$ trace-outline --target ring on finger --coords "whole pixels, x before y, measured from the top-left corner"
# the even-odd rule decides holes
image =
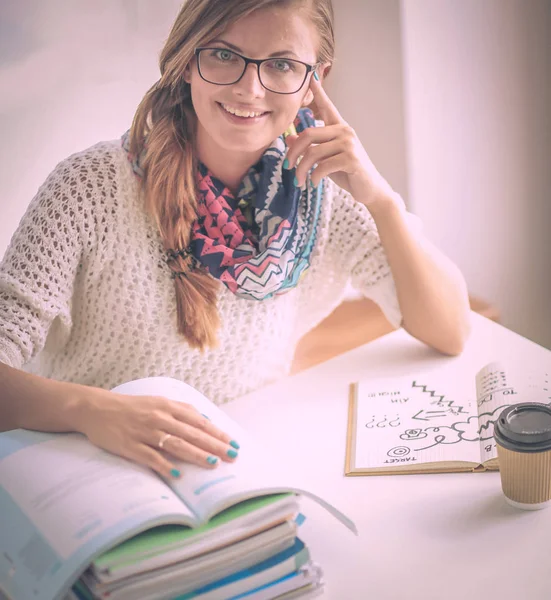
[[[174,436],[170,435],[172,434],[166,433],[162,435],[158,443],[158,447],[161,449],[163,449],[164,445],[167,441],[170,438]]]

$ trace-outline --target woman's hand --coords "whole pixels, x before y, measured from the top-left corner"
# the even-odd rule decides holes
[[[95,388],[86,388],[86,397],[83,401],[79,417],[79,429],[94,444],[108,451],[134,461],[150,468],[167,478],[181,476],[170,459],[192,463],[207,468],[215,468],[220,461],[233,462],[237,456],[238,444],[212,424],[210,420],[198,412],[192,405],[167,399],[163,397],[125,395]]]
[[[287,154],[288,168],[293,168],[301,155],[302,159],[296,169],[296,178],[299,186],[304,185],[308,171],[317,163],[317,167],[312,171],[312,182],[316,187],[323,177],[329,176],[336,184],[349,192],[354,199],[368,206],[382,201],[395,200],[396,194],[388,183],[377,170],[369,158],[355,132],[343,119],[323,88],[321,82],[311,76],[310,85],[321,117],[325,123],[325,127],[309,127],[297,136],[289,136],[285,139],[289,149]]]

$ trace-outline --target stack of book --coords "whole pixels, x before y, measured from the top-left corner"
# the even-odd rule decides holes
[[[131,382],[114,389],[119,393],[160,396],[190,403],[212,420],[214,424],[240,442],[240,455],[234,463],[222,462],[213,470],[186,463],[176,464],[183,476],[168,481],[146,468],[93,446],[82,434],[53,434],[19,430],[0,433],[0,595],[14,600],[222,600],[244,598],[251,600],[310,598],[323,592],[322,570],[311,560],[310,551],[296,533],[303,519],[298,500],[305,495],[319,502],[353,532],[356,528],[348,518],[312,492],[294,484],[294,470],[270,462],[270,457],[226,414],[191,387],[175,379],[154,377]]]
[[[312,562],[308,548],[297,536],[297,528],[301,519],[295,494],[279,494],[261,497],[239,503],[213,517],[208,523],[195,529],[169,525],[158,527],[138,535],[97,557],[73,587],[71,598],[82,600],[159,600],[163,599],[225,600],[231,598],[261,599],[282,598],[312,598],[323,591],[322,573],[319,567]]]

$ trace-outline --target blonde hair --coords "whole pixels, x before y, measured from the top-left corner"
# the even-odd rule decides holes
[[[184,72],[194,55],[194,50],[222,33],[229,24],[259,9],[299,3],[306,8],[320,35],[319,63],[332,63],[334,54],[333,12],[331,0],[187,0],[181,8],[160,56],[161,77],[146,94],[136,111],[130,133],[130,152],[144,157],[141,164],[143,169],[142,188],[146,209],[155,221],[166,251],[187,249],[191,239],[191,227],[196,218],[196,175],[197,165],[194,147],[196,116],[191,101],[190,85],[183,80]],[[215,347],[220,320],[216,304],[219,282],[200,267],[194,268],[193,258],[184,252],[169,259],[168,263],[173,272],[177,306],[178,330],[191,346],[203,350],[207,347]]]

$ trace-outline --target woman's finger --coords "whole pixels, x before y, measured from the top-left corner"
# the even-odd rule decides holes
[[[349,165],[347,157],[343,154],[339,154],[319,162],[317,167],[312,171],[311,176],[312,186],[317,187],[323,178],[337,172],[346,171]]]
[[[235,442],[231,445],[214,437],[207,433],[189,424],[184,423],[168,417],[160,427],[152,432],[147,432],[143,440],[153,447],[158,447],[162,439],[168,435],[170,435],[163,444],[163,450],[171,451],[171,447],[176,448],[174,440],[181,440],[204,452],[200,455],[206,459],[210,456],[212,458],[219,458],[227,462],[233,461],[238,455],[239,445]],[[213,460],[208,462],[214,464]]]
[[[306,180],[308,172],[317,163],[343,152],[344,146],[339,139],[323,144],[310,146],[304,154],[302,159],[296,170],[296,174],[295,175],[299,186],[302,186]]]
[[[175,467],[173,463],[163,456],[161,452],[157,451],[145,444],[141,443],[137,443],[123,450],[120,454],[126,458],[142,465],[150,468],[165,478],[170,479],[179,478],[182,474],[180,470]]]
[[[333,104],[322,85],[321,81],[314,76],[310,77],[310,88],[313,92],[316,105],[322,120],[325,122],[326,126],[345,123],[338,110],[334,104]]]
[[[332,127],[311,127],[303,131],[298,135],[297,139],[292,142],[288,150],[286,157],[286,162],[285,167],[290,169],[294,167],[299,157],[304,154],[310,145],[326,143],[335,139],[339,136],[341,130],[340,126]]]
[[[180,437],[171,435],[164,440],[162,451],[166,454],[173,457],[177,460],[195,464],[205,468],[216,468],[220,463],[220,457],[216,456],[212,453],[204,450],[198,446]],[[234,457],[226,456],[227,462],[233,462],[237,456],[237,452]]]
[[[292,134],[294,135],[289,135],[285,136],[285,142],[289,150],[298,138],[298,134]]]
[[[229,435],[218,428],[204,415],[200,413],[193,407],[189,408],[185,406],[181,406],[178,402],[171,402],[170,413],[177,421],[188,424],[220,441],[231,445],[235,448],[239,448],[239,444]]]

